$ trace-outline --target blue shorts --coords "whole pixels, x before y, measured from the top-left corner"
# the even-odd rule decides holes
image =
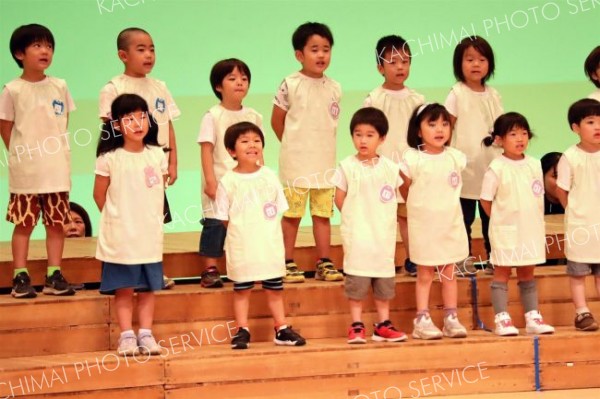
[[[137,292],[157,291],[163,289],[163,266],[162,262],[133,265],[126,265],[107,262],[102,262],[102,269],[101,285],[99,290],[101,294],[114,295],[116,290],[121,289],[133,288]]]
[[[199,254],[203,256],[214,258],[221,258],[224,254],[224,246],[226,234],[226,228],[221,220],[209,218],[205,218],[200,221],[203,226],[200,239],[199,248]]]

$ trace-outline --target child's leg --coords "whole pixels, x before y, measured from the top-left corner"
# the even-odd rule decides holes
[[[299,334],[286,324],[285,313],[283,301],[283,278],[273,278],[275,279],[264,280],[262,283],[263,288],[267,296],[267,302],[273,318],[274,320],[275,334],[274,343],[278,345],[295,346],[301,346],[306,344],[306,340]]]
[[[330,245],[331,235],[330,220],[331,219],[312,215],[313,229],[313,235],[314,235],[317,252],[317,256],[320,258],[330,258]]]
[[[133,288],[127,288],[125,289],[120,289],[116,290],[115,297],[115,307],[118,321],[121,332],[132,330],[133,302],[133,296],[134,292]]]
[[[26,268],[28,253],[30,237],[34,228],[34,226],[15,225],[12,238],[12,251],[14,267],[16,269]]]
[[[472,253],[471,248],[471,227],[475,219],[475,212],[477,204],[477,200],[468,199],[464,198],[460,198],[460,202],[462,210],[463,216],[463,220],[467,234],[469,246],[469,255],[473,254]]]
[[[400,235],[405,248],[406,256],[406,258],[410,259],[409,246],[409,240],[408,229],[407,218],[400,216],[398,216],[397,220],[398,220]]]
[[[274,321],[274,325],[276,330],[280,327],[286,325],[285,313],[283,301],[283,290],[276,290],[264,289],[267,297],[267,302]]]
[[[438,269],[439,276],[442,284],[442,294],[444,307],[446,315],[451,314],[455,314],[457,310],[457,280],[455,276],[455,264],[448,264],[450,265],[445,265],[439,268]]]
[[[501,313],[507,312],[508,294],[508,281],[510,277],[512,269],[511,267],[495,266],[493,279],[491,285],[491,294],[492,304],[494,308],[494,313],[497,315]]]
[[[576,309],[587,308],[586,296],[585,291],[585,276],[570,276],[570,286],[574,305]]]
[[[249,302],[251,291],[251,289],[245,289],[241,290],[234,290],[234,314],[236,323],[239,328],[248,328],[248,322]]]
[[[596,294],[599,298],[600,296],[600,274],[596,274],[598,275],[595,275],[595,278]]]
[[[46,233],[46,245],[48,260],[48,266],[52,267],[53,266],[58,267],[61,265],[64,246],[64,228],[60,225],[45,225]]]
[[[416,295],[416,300],[417,310],[418,314],[424,314],[429,312],[428,307],[429,302],[430,290],[434,275],[435,271],[433,267],[427,266],[422,266],[418,265],[417,268]]]
[[[352,319],[353,323],[360,322],[362,322],[362,317],[363,301],[361,300],[357,300],[349,298],[349,302],[350,312]]]
[[[152,329],[154,313],[155,305],[155,295],[153,291],[149,292],[139,292],[137,296],[137,300],[139,325],[140,329],[145,329],[150,330]]]
[[[224,253],[223,249],[226,235],[226,228],[220,220],[210,218],[206,218],[201,221],[203,228],[200,239],[200,245],[199,252],[203,259],[203,263],[204,269],[201,274],[201,286],[205,288],[220,288],[224,285],[217,269],[217,260],[222,257]]]
[[[285,260],[292,260],[294,256],[294,250],[301,218],[295,217],[289,217],[283,216],[281,222],[284,242],[285,254]]]
[[[313,233],[315,240],[318,258],[323,259],[330,259],[330,244],[331,236],[330,219],[333,215],[333,203],[334,189],[311,189],[309,193],[310,195],[310,209],[313,225]]]
[[[538,310],[538,299],[536,285],[534,278],[534,272],[535,266],[516,267],[520,297],[525,313],[535,310]]]
[[[390,315],[389,308],[390,310],[389,300],[385,299],[379,299],[375,297],[374,300],[376,307],[378,315],[379,321],[381,323],[385,321],[390,320]]]

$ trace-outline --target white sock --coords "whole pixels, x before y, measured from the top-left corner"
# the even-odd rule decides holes
[[[579,315],[588,312],[589,314],[590,310],[588,307],[579,307],[581,308],[576,308],[576,314]]]
[[[126,331],[122,331],[120,335],[120,338],[131,337],[135,337],[135,334],[133,330],[124,330]]]
[[[151,329],[144,329],[140,328],[138,331],[138,335],[140,336],[147,335],[152,335],[152,333]]]

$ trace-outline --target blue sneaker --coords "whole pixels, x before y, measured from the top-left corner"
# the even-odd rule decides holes
[[[409,258],[406,258],[404,266],[405,272],[408,276],[412,277],[416,277],[417,275],[417,265],[410,260]]]

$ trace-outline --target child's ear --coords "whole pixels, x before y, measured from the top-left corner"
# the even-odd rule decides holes
[[[303,63],[305,58],[303,52],[300,50],[295,50],[295,58],[296,58],[298,62]]]
[[[220,93],[222,93],[222,84],[218,84],[215,88],[216,91]]]
[[[17,50],[14,54],[15,58],[16,58],[20,61],[22,61],[24,59],[25,55],[23,51],[19,50]]]
[[[580,128],[579,124],[575,123],[572,123],[571,126],[571,130],[576,133],[579,134],[580,132]]]
[[[119,59],[123,62],[126,62],[127,60],[127,52],[124,50],[118,50],[118,55]]]
[[[500,136],[495,136],[493,144],[498,145],[496,146],[501,146],[503,141],[502,137]]]
[[[383,76],[384,76],[384,68],[382,64],[378,64],[377,67],[378,72]],[[383,62],[385,62],[384,60]]]
[[[228,148],[226,149],[230,156],[235,160],[236,160],[235,151],[232,151],[232,150]]]

